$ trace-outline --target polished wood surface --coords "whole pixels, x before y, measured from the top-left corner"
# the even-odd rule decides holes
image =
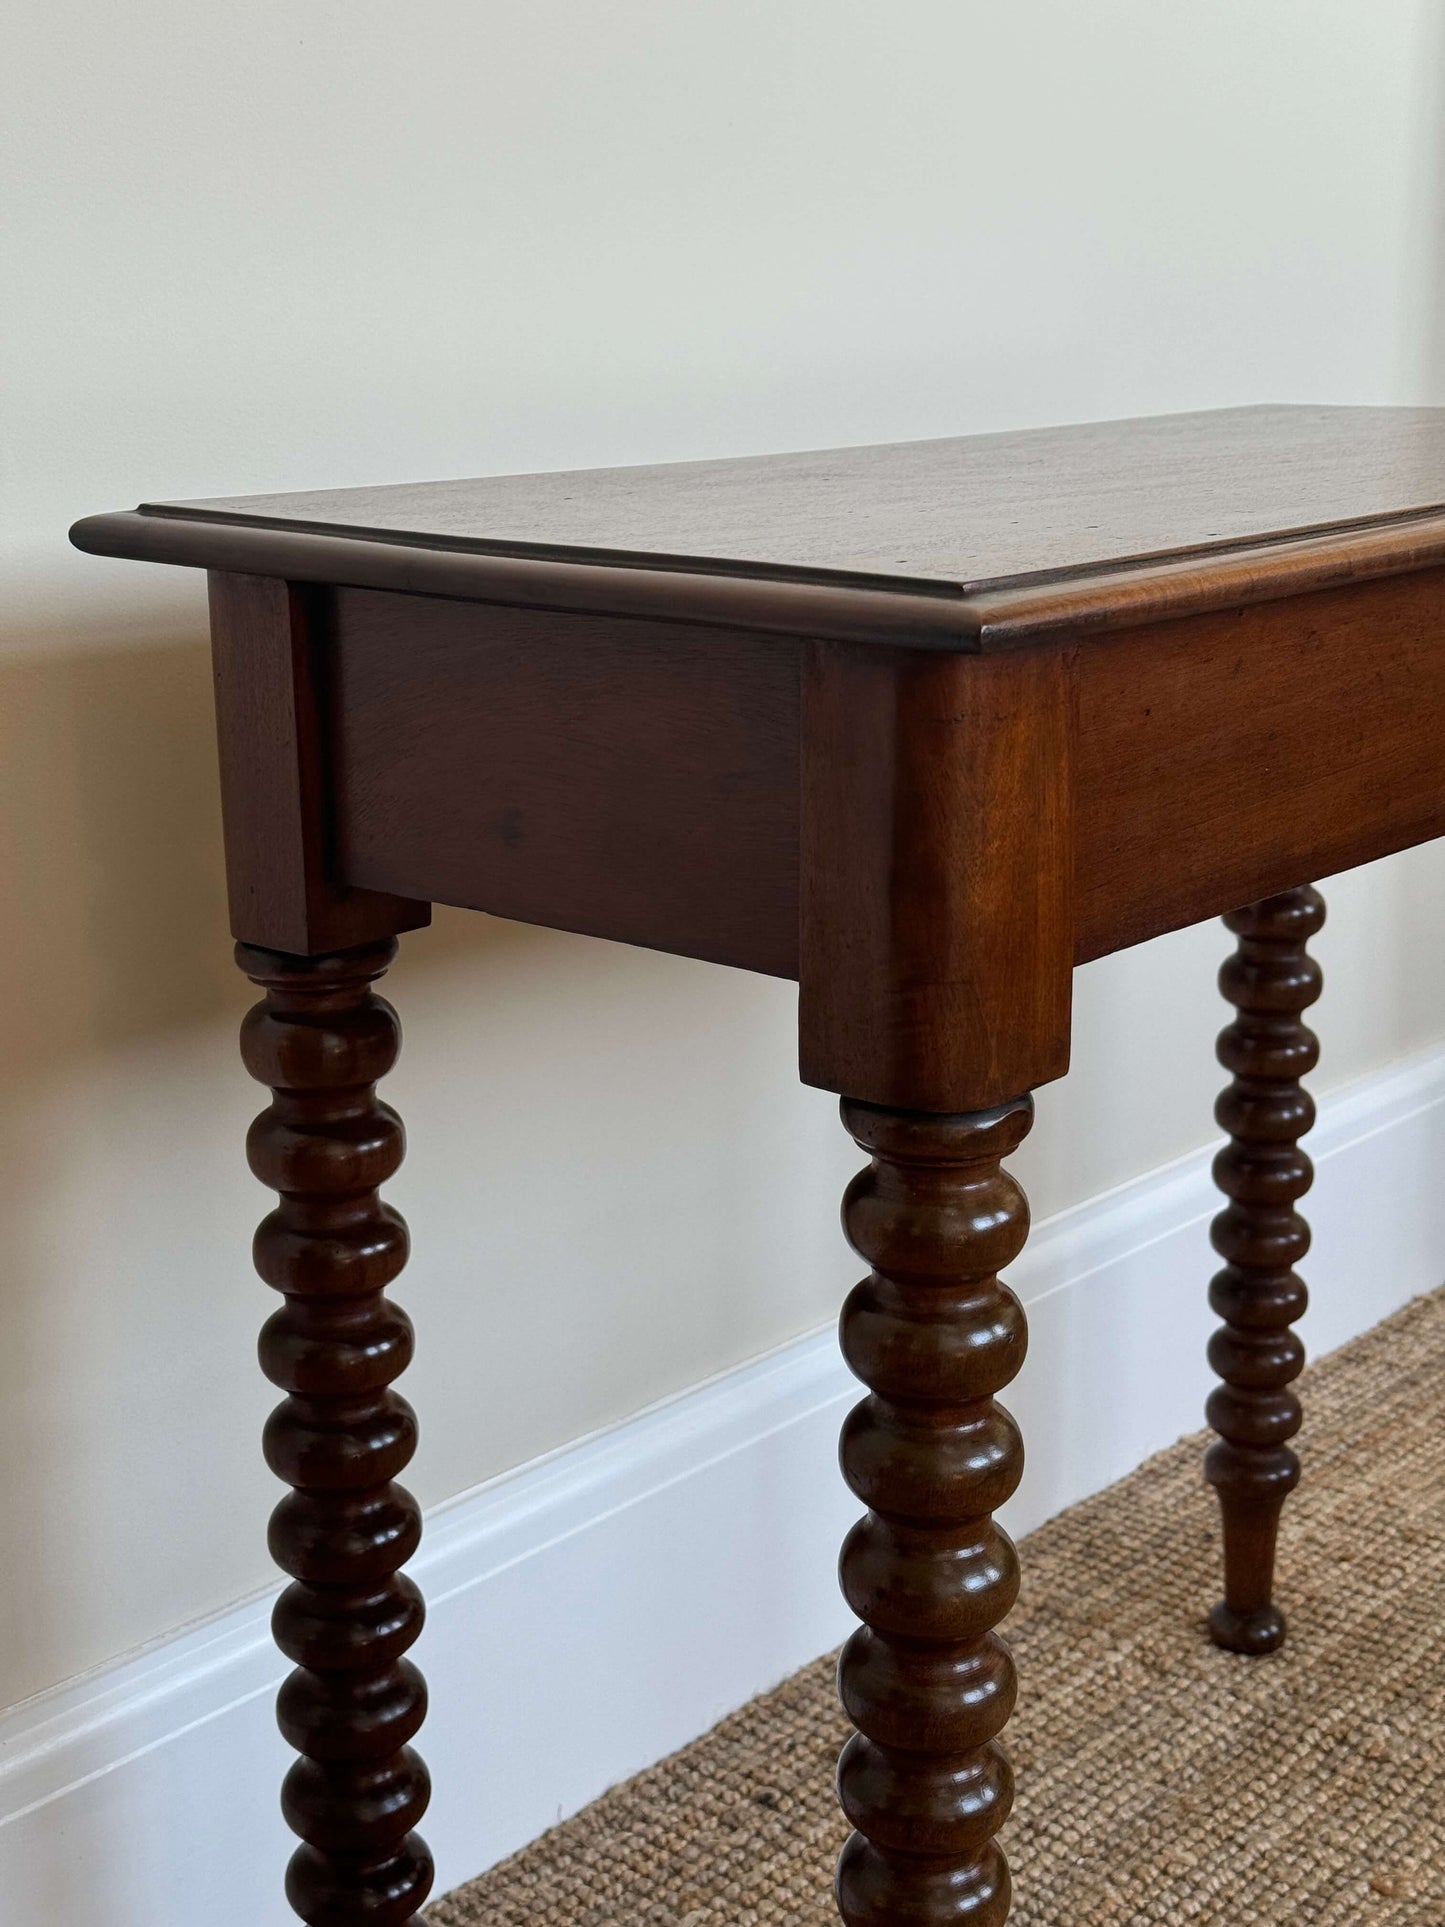
[[[383,1293],[405,1249],[374,1188],[400,1155],[399,1129],[370,1089],[395,1052],[390,1020],[371,990],[394,937],[442,901],[798,979],[801,1073],[844,1097],[845,1122],[872,1161],[846,1200],[847,1234],[873,1269],[844,1312],[843,1347],[870,1392],[844,1430],[844,1470],[869,1513],[844,1550],[843,1584],[863,1623],[842,1662],[841,1692],[857,1727],[839,1781],[855,1830],[839,1871],[839,1906],[850,1927],[1000,1927],[1010,1904],[998,1833],[1012,1784],[997,1741],[1013,1698],[1013,1667],[995,1632],[1017,1584],[1012,1551],[991,1517],[1019,1479],[1019,1436],[993,1399],[1023,1360],[1023,1319],[997,1272],[1021,1247],[1027,1211],[1001,1161],[1027,1130],[1030,1092],[1067,1069],[1072,966],[1197,920],[1227,913],[1239,947],[1222,980],[1239,1014],[1224,1036],[1222,1187],[1211,1471],[1224,1510],[1226,1582],[1213,1633],[1242,1652],[1269,1651],[1283,1631],[1271,1588],[1278,1508],[1294,1477],[1297,1280],[1313,1038],[1300,1019],[1319,982],[1304,946],[1321,913],[1308,881],[1444,833],[1445,410],[1260,409],[728,463],[180,504],[91,518],[73,531],[80,548],[209,569],[232,921],[267,1001],[247,1032],[248,1063],[277,1093],[252,1145],[256,1169],[283,1194],[257,1245],[263,1274],[288,1294],[263,1356],[289,1398],[267,1436],[272,1463],[297,1489],[278,1514],[276,1552],[297,1578],[278,1608],[278,1637],[301,1668],[282,1698],[283,1725],[302,1752],[286,1801],[302,1839],[291,1894],[314,1927],[401,1927],[425,1896],[424,1773],[409,1750],[423,1695],[404,1658],[421,1605],[397,1573],[416,1537],[415,1507],[390,1482],[410,1453],[411,1417],[387,1390],[410,1340]]]
[[[1214,1641],[1233,1651],[1255,1654],[1277,1651],[1285,1636],[1285,1620],[1272,1595],[1280,1508],[1299,1480],[1299,1462],[1289,1443],[1301,1427],[1301,1406],[1291,1386],[1304,1365],[1304,1348],[1292,1327],[1308,1307],[1307,1289],[1294,1268],[1310,1248],[1309,1227],[1295,1207],[1312,1182],[1313,1166],[1298,1141],[1314,1124],[1315,1105],[1300,1081],[1319,1061],[1319,1041],[1300,1017],[1322,990],[1322,973],[1305,946],[1324,922],[1324,900],[1306,886],[1254,903],[1225,919],[1239,944],[1220,972],[1220,990],[1239,1012],[1217,1041],[1220,1063],[1233,1074],[1216,1107],[1216,1120],[1230,1138],[1213,1163],[1216,1182],[1231,1201],[1211,1225],[1211,1243],[1225,1262],[1209,1288],[1211,1308],[1225,1321],[1209,1344],[1210,1363],[1223,1382],[1208,1399],[1207,1418],[1219,1437],[1206,1456],[1206,1475],[1220,1497],[1224,1529],[1225,1594],[1210,1616]]]
[[[859,575],[890,583],[937,583],[968,590],[1049,572],[1087,573],[1120,561],[1233,546],[1445,505],[1445,411],[1268,406],[911,442],[707,461],[147,505],[150,513],[219,520],[275,521],[330,533],[422,537],[515,553],[583,554],[597,561],[646,556],[696,566]]]
[[[265,1453],[271,1471],[293,1488],[272,1514],[269,1545],[278,1564],[292,1576],[272,1615],[276,1642],[297,1667],[281,1688],[277,1712],[282,1733],[301,1755],[284,1780],[283,1811],[303,1843],[290,1862],[286,1889],[294,1910],[313,1927],[415,1927],[432,1881],[432,1860],[416,1829],[431,1791],[425,1766],[410,1746],[427,1710],[424,1682],[406,1655],[424,1623],[421,1595],[398,1570],[417,1548],[422,1523],[416,1501],[395,1481],[413,1455],[417,1426],[410,1406],[389,1388],[412,1358],[412,1329],[406,1314],[384,1295],[408,1257],[407,1226],[377,1193],[401,1162],[405,1142],[400,1120],[373,1092],[396,1058],[399,1036],[395,1013],[372,989],[396,953],[391,942],[309,960],[238,945],[240,967],[266,994],[244,1021],[241,1047],[246,1068],[273,1093],[247,1139],[251,1169],[280,1199],[255,1236],[256,1269],[286,1300],[262,1329],[262,1370],[286,1395],[265,1427]]]
[[[1014,1494],[1023,1470],[1018,1428],[994,1398],[1023,1365],[1027,1335],[1023,1310],[997,1274],[1018,1256],[1029,1228],[1025,1195],[1001,1166],[1032,1125],[1032,1103],[1025,1098],[991,1111],[947,1117],[843,1103],[843,1123],[871,1161],[846,1192],[842,1217],[849,1242],[872,1269],[845,1304],[840,1327],[844,1356],[870,1391],[844,1424],[840,1453],[845,1479],[869,1511],[844,1544],[840,1570],[845,1597],[864,1624],[844,1648],[839,1667],[840,1698],[858,1730],[839,1761],[839,1793],[855,1832],[839,1859],[839,1909],[848,1927],[967,1922],[996,1927],[1009,1913],[1010,1874],[994,1838],[1012,1803],[1012,1770],[997,1740],[1012,1711],[1016,1688],[1012,1655],[994,1631],[1018,1595],[1015,1547],[991,1517]]]
[[[743,632],[582,616],[565,620],[543,613],[343,589],[335,598],[333,618],[333,798],[337,870],[394,904],[394,889],[526,921],[632,942],[789,977],[798,974],[798,687],[797,651]]]
[[[1074,933],[1070,697],[1066,663],[1050,648],[1003,660],[815,643],[804,666],[803,698],[800,944],[800,1068],[804,1081],[876,1103],[943,1112],[987,1106],[1062,1075],[1067,1068]]]
[[[1432,570],[1119,634],[1076,654],[1076,959],[1081,962],[1445,833],[1445,799],[1438,718],[1445,712],[1445,571]]]
[[[233,936],[298,954],[312,954],[354,945],[428,923],[431,904],[358,889],[339,880],[329,717],[333,709],[327,636],[329,598],[268,578],[216,574],[208,581],[229,907]]]
[[[789,633],[986,649],[1068,629],[1073,634],[1445,562],[1445,411],[1267,407],[761,458],[144,506],[77,524],[72,539],[91,551],[238,572],[547,607],[702,620]]]
[[[1050,640],[997,656],[759,636],[709,623],[640,622],[349,589],[307,592],[317,747],[261,784],[251,716],[298,710],[291,653],[238,646],[228,619],[218,648],[231,671],[221,751],[232,872],[260,878],[232,911],[246,938],[284,948],[351,941],[423,920],[426,898],[799,979],[804,1079],[869,1101],[951,1111],[994,1103],[1060,1076],[1068,1064],[1070,966],[1445,832],[1445,789],[1431,716],[1445,706],[1445,653],[1437,642],[1445,569],[1420,571],[1113,634],[1088,647]],[[251,578],[217,578],[217,607],[246,606]],[[272,794],[301,856],[267,865],[266,850],[284,848]],[[303,804],[322,783],[328,821],[303,835],[320,806]]]

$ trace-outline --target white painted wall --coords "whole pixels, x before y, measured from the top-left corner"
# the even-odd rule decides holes
[[[74,516],[138,499],[789,448],[1264,400],[1445,400],[1439,73],[1445,22],[1432,0],[1237,0],[1164,8],[1154,0],[874,0],[491,0],[400,9],[371,0],[199,9],[176,0],[12,0],[4,58],[3,633],[0,637],[0,1459],[7,1471],[0,1609],[0,1704],[17,1700],[266,1584],[262,1523],[275,1493],[254,1443],[270,1396],[251,1361],[268,1294],[249,1274],[248,1231],[264,1204],[239,1155],[256,1094],[236,1067],[231,1032],[245,1000],[225,942],[200,582],[71,554],[63,533]],[[827,1097],[795,1086],[793,994],[778,983],[474,918],[441,916],[393,973],[408,1043],[390,1092],[410,1122],[414,1155],[394,1191],[417,1235],[405,1289],[423,1340],[406,1388],[425,1419],[414,1484],[430,1504],[823,1322],[855,1273],[835,1229],[836,1194],[854,1162]],[[1204,928],[1080,972],[1074,1075],[1046,1093],[1020,1172],[1045,1213],[1175,1157],[1209,1136],[1218,933]],[[1425,850],[1340,880],[1325,938],[1325,1089],[1445,1033],[1445,861]]]

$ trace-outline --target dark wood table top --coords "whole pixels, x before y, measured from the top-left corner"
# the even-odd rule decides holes
[[[746,460],[148,506],[79,523],[81,548],[209,569],[233,924],[243,941],[299,956],[338,950],[413,926],[441,902],[798,979],[804,1079],[870,1102],[941,1112],[988,1106],[1063,1074],[1073,965],[1445,833],[1440,717],[1445,711],[1445,410],[1263,407],[1099,425]]]
[[[1031,638],[1057,628],[1107,628],[1425,565],[1445,558],[1445,410],[1267,406],[1050,429],[739,459],[166,503],[79,523],[76,542],[98,552],[247,572],[546,606],[730,621],[747,627],[980,648]]]

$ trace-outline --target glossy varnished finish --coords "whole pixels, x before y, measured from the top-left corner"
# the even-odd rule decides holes
[[[416,1427],[412,1410],[390,1387],[412,1357],[411,1323],[384,1293],[407,1259],[407,1227],[377,1193],[403,1157],[403,1127],[373,1088],[395,1061],[399,1033],[392,1008],[372,990],[396,951],[391,942],[309,960],[238,945],[240,967],[266,992],[243,1025],[243,1061],[273,1095],[247,1140],[251,1168],[281,1199],[255,1235],[256,1268],[286,1300],[264,1327],[259,1351],[264,1372],[286,1395],[267,1425],[264,1449],[271,1469],[293,1489],[272,1514],[270,1550],[292,1580],[277,1601],[273,1622],[277,1644],[296,1665],[278,1699],[280,1729],[302,1756],[286,1776],[282,1807],[302,1842],[287,1872],[292,1907],[312,1927],[415,1927],[433,1877],[430,1856],[415,1829],[430,1798],[426,1768],[409,1744],[424,1719],[426,1696],[421,1676],[405,1655],[421,1630],[424,1609],[417,1589],[398,1571],[419,1543],[417,1502],[395,1481],[413,1455]]]
[[[848,1927],[997,1927],[1009,1913],[1009,1875],[995,1838],[1013,1799],[1011,1768],[997,1740],[1012,1710],[1016,1685],[1009,1651],[993,1630],[1013,1604],[1019,1579],[1015,1550],[991,1516],[1017,1488],[1024,1460],[1017,1428],[993,1396],[1017,1374],[1025,1356],[1026,1328],[1022,1308],[997,1275],[1024,1245],[1029,1218],[1022,1190],[1000,1166],[1031,1126],[1028,1098],[971,1115],[939,1116],[844,1103],[843,1122],[871,1161],[846,1193],[843,1216],[848,1241],[873,1269],[847,1300],[840,1331],[847,1363],[871,1390],[844,1424],[840,1458],[849,1487],[870,1510],[845,1543],[840,1569],[845,1596],[864,1624],[844,1648],[839,1673],[841,1700],[858,1730],[839,1762],[839,1797],[855,1829],[837,1871],[839,1908]]]
[[[1225,1264],[1212,1281],[1209,1302],[1224,1322],[1209,1344],[1210,1363],[1223,1381],[1208,1401],[1207,1418],[1219,1437],[1206,1456],[1206,1473],[1219,1495],[1224,1525],[1225,1593],[1209,1620],[1215,1642],[1239,1653],[1260,1654],[1276,1650],[1284,1639],[1284,1617],[1272,1598],[1275,1551],[1281,1507],[1299,1479],[1299,1463],[1289,1443],[1301,1426],[1301,1407],[1291,1385],[1305,1363],[1302,1344],[1291,1327],[1307,1307],[1306,1287],[1294,1269],[1309,1248],[1309,1228],[1295,1206],[1310,1186],[1313,1166],[1298,1141],[1314,1122],[1314,1103],[1299,1081],[1318,1063],[1319,1043],[1300,1015],[1321,993],[1321,972],[1305,946],[1324,921],[1324,900],[1307,886],[1256,902],[1225,919],[1239,943],[1219,973],[1221,991],[1239,1012],[1219,1037],[1219,1060],[1233,1075],[1216,1108],[1216,1119],[1230,1137],[1213,1164],[1216,1180],[1231,1202],[1214,1220],[1210,1237]]]

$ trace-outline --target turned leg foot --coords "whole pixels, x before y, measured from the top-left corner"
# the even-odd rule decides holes
[[[840,1327],[845,1357],[871,1391],[845,1422],[840,1450],[845,1478],[869,1511],[844,1543],[842,1589],[863,1624],[844,1648],[839,1675],[842,1704],[858,1730],[840,1759],[838,1792],[854,1831],[838,1863],[837,1902],[847,1927],[1000,1927],[1010,1908],[1009,1870],[995,1839],[1012,1801],[1012,1770],[997,1740],[1012,1711],[1016,1680],[1009,1650],[993,1630],[1014,1603],[1018,1581],[1016,1553],[991,1516],[1017,1488],[1023,1449],[1014,1423],[993,1397],[1020,1370],[1027,1342],[1023,1310],[996,1275],[1023,1248],[1028,1222],[1024,1195],[999,1162],[1019,1145],[1033,1118],[1028,1098],[975,1114],[936,1117],[844,1101],[843,1122],[872,1160],[845,1194],[844,1225],[851,1244],[873,1269],[847,1300]]]
[[[1220,1035],[1217,1054],[1233,1078],[1216,1105],[1216,1119],[1230,1137],[1213,1165],[1217,1184],[1231,1201],[1212,1223],[1211,1242],[1226,1264],[1212,1282],[1209,1302],[1224,1322],[1210,1342],[1209,1360],[1222,1381],[1208,1401],[1207,1418],[1218,1437],[1206,1456],[1206,1476],[1219,1494],[1223,1522],[1225,1589],[1209,1620],[1214,1642],[1232,1651],[1255,1655],[1277,1651],[1285,1637],[1285,1620],[1273,1597],[1276,1543],[1281,1510],[1300,1473],[1290,1441],[1299,1430],[1302,1409],[1291,1385],[1304,1363],[1303,1345],[1291,1327],[1306,1309],[1308,1293],[1294,1269],[1309,1247],[1309,1228],[1294,1206],[1312,1182],[1312,1164],[1297,1142],[1314,1122],[1314,1103],[1299,1081],[1318,1061],[1318,1040],[1299,1016],[1321,993],[1321,973],[1305,946],[1324,921],[1324,901],[1313,888],[1300,888],[1252,904],[1224,919],[1240,942],[1220,973],[1221,991],[1240,1013]]]
[[[287,1821],[303,1842],[290,1863],[286,1892],[295,1911],[313,1927],[416,1927],[433,1877],[430,1856],[414,1828],[428,1804],[427,1770],[409,1744],[425,1716],[425,1685],[405,1655],[423,1625],[421,1595],[398,1571],[418,1545],[421,1518],[414,1498],[393,1481],[413,1455],[416,1427],[411,1408],[388,1388],[411,1358],[412,1327],[384,1293],[408,1255],[405,1223],[376,1194],[402,1160],[401,1122],[374,1094],[374,1084],[394,1063],[399,1037],[394,1013],[371,989],[396,952],[390,942],[308,959],[238,945],[240,967],[266,994],[243,1024],[243,1061],[274,1096],[247,1139],[251,1169],[281,1197],[255,1236],[257,1270],[286,1300],[264,1327],[259,1350],[266,1376],[286,1394],[265,1428],[266,1461],[293,1489],[276,1507],[269,1532],[273,1557],[293,1578],[277,1602],[273,1622],[277,1645],[297,1666],[281,1689],[277,1712],[282,1731],[301,1756],[286,1777],[282,1803]]]

